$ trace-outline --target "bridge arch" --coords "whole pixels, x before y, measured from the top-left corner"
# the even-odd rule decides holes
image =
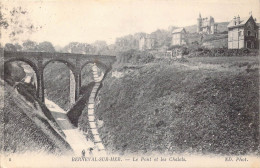
[[[4,66],[9,63],[16,62],[16,61],[20,61],[25,63],[29,65],[33,70],[36,75],[36,81],[37,89],[36,87],[37,91],[37,95],[38,95],[39,85],[39,77],[40,79],[39,74],[40,76],[39,71],[39,70],[36,64],[32,61],[26,58],[20,58],[12,57],[14,58],[10,58],[4,61]]]
[[[39,70],[36,64],[32,61],[26,58],[20,57],[22,58],[13,57],[11,58],[10,58],[6,60],[4,60],[4,66],[9,63],[16,62],[16,61],[20,61],[25,63],[29,65],[33,70],[36,75],[36,86],[37,94],[36,92],[37,97],[39,97],[40,83],[40,75]]]
[[[81,67],[81,72],[82,70],[86,65],[90,64],[94,64],[94,62],[97,66],[99,68],[105,72],[110,68],[105,64],[99,61],[95,60],[96,61],[88,61],[84,63]]]
[[[43,71],[47,65],[52,62],[59,62],[63,63],[73,72],[74,76],[76,75],[75,70],[75,66],[70,62],[66,60],[60,59],[53,59],[49,60],[43,64]]]
[[[81,76],[82,78],[82,73],[84,68],[88,65],[90,64],[94,64],[95,63],[98,68],[99,68],[103,73],[102,81],[106,76],[107,74],[110,70],[112,68],[103,63],[99,61],[95,60],[91,61],[88,61],[84,63],[81,67],[80,74],[81,72]]]
[[[77,89],[78,78],[77,80],[78,76],[78,73],[74,64],[67,60],[61,59],[51,59],[47,61],[43,64],[43,74],[46,67],[49,63],[58,62],[58,63],[62,63],[70,70],[69,75],[69,82],[70,80],[69,89],[69,98],[70,106],[72,106],[74,104],[78,97],[77,93],[78,87]]]
[[[39,77],[39,72],[38,68],[34,62],[26,58],[17,58],[13,57],[15,58],[10,58],[4,61],[4,65],[8,64],[6,63],[16,62],[14,61],[19,61],[27,63],[27,64],[31,66],[29,67],[33,67],[31,68],[33,69],[35,73],[37,78]]]

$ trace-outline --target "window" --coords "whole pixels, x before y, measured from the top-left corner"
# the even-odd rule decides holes
[[[252,35],[251,34],[251,31],[248,31],[248,36]]]

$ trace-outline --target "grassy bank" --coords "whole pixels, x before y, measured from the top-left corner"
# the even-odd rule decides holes
[[[93,82],[92,82],[87,86],[83,86],[80,91],[80,97],[77,101],[68,112],[67,115],[69,119],[73,125],[80,128],[84,130],[87,130],[88,126],[87,110],[86,106],[88,103],[89,97],[93,88],[95,83]],[[85,114],[82,114],[83,113]]]
[[[25,85],[21,86],[17,86],[17,90],[5,83],[1,79],[0,83],[1,91],[5,84],[4,101],[4,109],[1,113],[1,116],[4,116],[4,130],[0,130],[3,132],[3,138],[4,144],[3,148],[6,153],[22,153],[32,151],[52,153],[60,155],[65,154],[72,151],[69,145],[62,137],[62,134],[57,126],[51,119],[48,119],[52,117],[48,115],[48,111],[43,112],[44,110],[42,106],[44,106],[43,104],[39,104],[30,93],[26,91],[22,96],[19,90],[24,90]]]
[[[259,132],[258,128],[259,120],[259,82],[258,69],[233,63],[232,60],[225,64],[206,64],[199,61],[192,62],[191,60],[187,63],[170,63],[160,62],[147,64],[142,66],[128,67],[119,67],[112,72],[104,82],[104,85],[98,94],[100,102],[96,109],[96,117],[104,122],[103,127],[99,129],[101,137],[106,147],[111,151],[123,153],[152,153],[150,152],[169,153],[189,152],[198,153],[231,154],[238,154],[259,153]],[[112,73],[121,74],[115,77]],[[257,65],[257,61],[252,61]]]

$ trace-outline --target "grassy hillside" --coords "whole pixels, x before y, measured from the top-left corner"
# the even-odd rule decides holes
[[[226,62],[220,65],[213,62],[207,63],[194,59],[189,63],[170,63],[166,60],[161,62],[128,68],[127,66],[116,69],[118,78],[110,76],[104,81],[104,84],[99,93],[100,104],[96,108],[96,117],[104,122],[103,127],[99,130],[103,142],[109,150],[124,153],[148,153],[152,152],[169,153],[189,152],[196,153],[237,154],[259,153],[259,132],[258,128],[259,120],[259,90],[258,63],[255,56],[253,62],[245,60],[239,63],[232,60],[219,58],[218,62]]]
[[[82,110],[87,110],[87,108],[85,108],[88,103],[89,97],[93,88],[95,83],[93,82],[92,82],[87,86],[83,86],[80,91],[80,97],[77,101],[68,112],[67,115],[72,124],[77,127],[79,126],[80,128],[85,130],[88,128],[87,111],[84,111]],[[83,111],[84,113],[82,116]]]
[[[65,154],[71,151],[69,144],[62,138],[62,134],[58,130],[60,129],[56,127],[54,123],[48,120],[43,111],[44,110],[41,106],[37,101],[32,101],[33,96],[28,96],[31,93],[27,92],[27,96],[23,95],[19,94],[17,90],[0,80],[0,87],[2,91],[5,84],[4,103],[4,109],[1,113],[1,116],[4,116],[4,130],[0,131],[4,133],[3,137],[4,144],[3,148],[6,153],[22,153],[31,151],[44,152],[58,154]],[[19,85],[17,86],[19,91],[19,87],[22,90]]]

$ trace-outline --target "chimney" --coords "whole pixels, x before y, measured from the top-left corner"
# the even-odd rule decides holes
[[[233,24],[236,25],[236,16],[234,16],[233,20]]]
[[[240,24],[240,16],[238,14],[237,20],[237,24]]]

